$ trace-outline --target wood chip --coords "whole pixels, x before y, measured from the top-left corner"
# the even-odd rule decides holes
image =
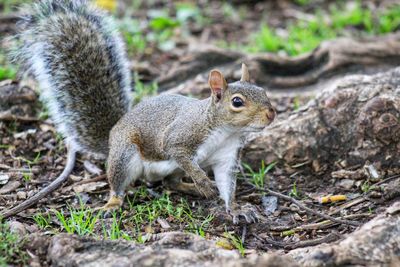
[[[334,202],[343,201],[347,200],[347,196],[345,195],[333,195],[331,196],[325,196],[320,198],[319,201],[322,205],[323,204]]]
[[[85,192],[92,192],[103,188],[107,186],[107,183],[105,182],[93,182],[91,183],[81,184],[73,187],[74,192],[78,193]]]
[[[102,170],[97,166],[91,162],[87,160],[85,160],[84,163],[84,167],[88,172],[92,174],[99,175],[102,173]]]
[[[21,184],[19,181],[11,181],[9,182],[4,186],[0,189],[0,194],[6,194],[11,192],[18,188]]]
[[[167,221],[165,219],[161,218],[157,218],[157,221],[163,229],[167,229],[171,228],[171,227]]]
[[[6,183],[9,181],[10,177],[8,174],[0,173],[0,185],[8,184]]]

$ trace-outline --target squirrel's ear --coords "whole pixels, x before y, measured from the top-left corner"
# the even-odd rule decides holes
[[[239,81],[246,82],[250,82],[249,72],[247,67],[243,62],[242,65],[242,71],[241,80]]]
[[[209,75],[209,85],[211,89],[212,93],[216,97],[217,101],[221,99],[223,91],[227,88],[227,84],[225,79],[221,72],[217,70],[212,70]]]

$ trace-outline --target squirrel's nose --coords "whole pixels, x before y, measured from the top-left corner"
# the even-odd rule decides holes
[[[276,115],[276,112],[274,108],[271,107],[267,109],[266,115],[268,119],[268,120],[272,122],[274,119]]]

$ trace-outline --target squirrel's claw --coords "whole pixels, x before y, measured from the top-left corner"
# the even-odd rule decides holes
[[[119,210],[121,207],[123,203],[123,197],[117,196],[111,196],[107,203],[102,208],[102,209],[104,212],[104,218],[112,217],[111,216],[111,214],[115,211]]]
[[[196,188],[202,196],[203,195],[205,198],[210,199],[211,199],[217,196],[218,194],[216,190],[214,185],[211,180],[207,179],[203,179],[199,181],[195,181],[195,184]]]
[[[232,216],[233,222],[234,224],[238,224],[240,220],[240,217],[243,217],[248,224],[249,222],[249,224],[258,222],[259,218],[258,212],[254,206],[248,203],[243,206],[232,209],[228,209],[228,213]]]

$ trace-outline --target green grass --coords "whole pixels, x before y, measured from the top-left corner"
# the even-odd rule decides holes
[[[366,182],[365,180],[361,186],[361,189],[363,193],[368,193],[371,189],[371,184],[369,180],[366,180]]]
[[[8,224],[4,222],[0,221],[0,266],[10,266],[22,265],[20,266],[26,265],[28,260],[28,256],[27,252],[23,248],[25,240],[17,235],[18,234],[11,233]]]
[[[301,6],[305,6],[311,3],[312,0],[294,0],[295,3]]]
[[[103,222],[102,226],[103,234],[103,238],[106,238],[111,240],[124,239],[130,241],[132,241],[132,236],[127,233],[123,228],[123,223],[124,215],[119,216],[115,211],[112,215],[112,220],[111,224],[107,227]],[[138,241],[141,241],[141,238],[138,238]]]
[[[41,153],[39,152],[37,152],[35,158],[32,160],[28,159],[24,157],[17,157],[16,159],[23,162],[27,164],[30,171],[29,172],[25,172],[22,174],[25,182],[29,182],[31,179],[31,178],[33,175],[32,170],[31,172],[32,165],[37,165],[39,162],[41,158]]]
[[[20,160],[28,164],[29,166],[38,164],[41,158],[41,153],[39,152],[37,152],[36,155],[33,160],[28,159],[24,157],[18,157],[15,159]]]
[[[189,22],[193,22],[200,27],[210,24],[210,19],[204,16],[202,11],[197,5],[187,2],[180,3],[174,3],[175,12],[171,15],[168,8],[158,9],[151,9],[147,10],[148,20],[140,21],[131,18],[127,16],[119,20],[118,25],[121,32],[124,37],[129,56],[133,56],[150,55],[154,49],[158,49],[162,51],[168,51],[176,47],[175,35],[189,35]],[[138,6],[138,3],[133,4]]]
[[[322,41],[332,39],[342,35],[347,31],[352,29],[365,34],[382,34],[394,31],[400,27],[400,5],[397,5],[374,16],[369,9],[363,8],[359,1],[350,9],[346,9],[345,7],[336,5],[332,6],[328,13],[323,13],[321,10],[317,11],[315,17],[309,21],[296,20],[287,26],[285,36],[270,28],[267,24],[263,24],[258,32],[251,37],[249,45],[245,46],[244,49],[249,52],[277,52],[282,51],[291,56],[295,56],[312,50],[318,46]]]
[[[131,55],[141,54],[145,53],[146,49],[149,45],[144,34],[143,29],[140,24],[138,20],[132,19],[126,17],[119,21],[118,22],[118,26],[124,38],[127,49],[128,54]]]
[[[8,144],[0,144],[0,149],[6,149],[4,150],[11,148],[12,146]]]
[[[294,111],[298,111],[300,107],[301,106],[299,97],[297,96],[296,95],[293,99],[293,109]]]
[[[71,206],[68,207],[67,212],[64,212],[64,210],[59,211],[55,210],[53,211],[57,219],[63,230],[70,234],[76,234],[80,236],[90,236],[94,235],[94,231],[96,223],[99,219],[101,215],[101,212],[97,213],[91,209],[86,207],[81,203],[79,208],[75,208]]]
[[[183,198],[178,201],[173,202],[166,193],[156,197],[149,194],[147,189],[143,187],[139,187],[135,192],[132,198],[127,198],[129,208],[125,210],[121,209],[119,212],[113,212],[111,219],[103,219],[102,212],[97,212],[81,203],[81,201],[77,209],[68,204],[67,209],[57,210],[52,210],[50,214],[43,214],[39,213],[33,216],[33,219],[40,229],[56,232],[65,232],[82,236],[89,236],[113,240],[122,239],[139,243],[144,243],[147,239],[149,231],[157,227],[157,219],[161,218],[167,221],[172,227],[193,233],[205,237],[207,230],[214,217],[199,208],[195,213]]]
[[[33,172],[26,173],[28,172],[25,172],[21,175],[23,175],[23,179],[25,182],[29,182],[30,181],[33,174],[31,173]]]
[[[224,232],[224,237],[228,239],[232,245],[236,248],[241,255],[243,258],[245,253],[245,248],[244,244],[240,238],[234,234],[227,231]]]
[[[152,96],[156,95],[158,88],[158,86],[156,82],[153,82],[148,84],[144,84],[144,83],[140,81],[139,76],[136,72],[134,75],[134,84],[135,82],[134,89],[135,89],[133,93],[134,102],[137,103],[141,101],[144,97]]]
[[[259,188],[263,189],[265,186],[265,182],[266,174],[275,167],[276,163],[277,162],[273,162],[269,164],[266,167],[264,160],[262,160],[261,165],[261,166],[258,171],[254,171],[250,166],[250,165],[243,163],[244,168],[248,171],[248,175],[249,175],[251,180],[249,181],[253,184],[258,188]]]
[[[12,11],[16,11],[21,4],[29,3],[33,1],[31,0],[1,0],[0,2],[0,6],[4,9],[3,10],[2,12],[6,14],[12,12]]]
[[[128,199],[129,206],[131,207],[128,209],[134,213],[128,217],[128,221],[130,221],[134,227],[133,231],[136,235],[136,239],[140,239],[140,234],[145,225],[150,226],[159,218],[167,219],[172,224],[180,224],[186,231],[194,233],[204,237],[207,229],[214,217],[211,215],[203,215],[202,211],[193,212],[186,200],[181,198],[178,203],[172,202],[167,194],[163,194],[159,197],[154,198],[149,195],[146,189],[142,187],[137,190],[132,200]]]
[[[0,66],[0,81],[3,80],[10,79],[14,80],[16,77],[17,71],[15,67],[13,66]]]
[[[296,182],[294,182],[292,186],[292,188],[290,192],[289,191],[289,196],[297,198],[299,198],[299,191],[298,193]]]
[[[186,213],[186,216],[187,214],[189,220],[187,230],[200,236],[205,237],[206,235],[206,229],[207,229],[214,218],[214,216],[210,214],[203,218],[199,220],[198,218],[194,217],[192,213],[190,211],[190,214]]]
[[[38,213],[33,216],[33,219],[40,229],[45,230],[49,228],[51,228],[51,226],[50,224],[52,220],[50,214],[44,214]]]

